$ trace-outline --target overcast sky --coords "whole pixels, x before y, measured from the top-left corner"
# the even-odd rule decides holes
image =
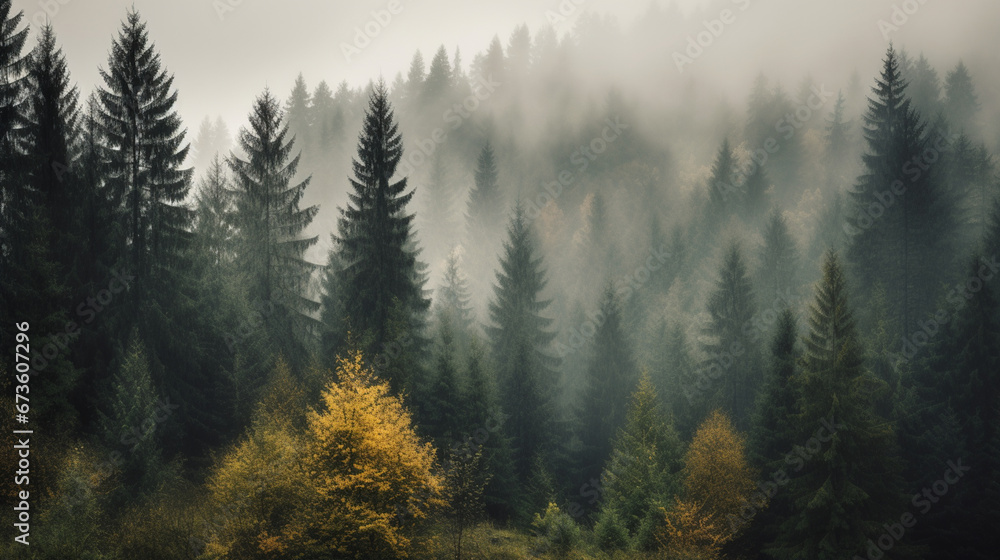
[[[51,19],[82,95],[88,95],[98,78],[97,67],[106,65],[109,47],[129,6],[134,5],[140,12],[180,94],[178,108],[192,136],[205,115],[221,115],[234,131],[242,124],[254,98],[267,86],[281,99],[286,99],[296,75],[302,71],[311,89],[322,78],[335,87],[342,79],[357,87],[382,73],[390,83],[398,71],[405,71],[415,49],[420,48],[427,61],[441,43],[451,53],[460,46],[466,67],[497,33],[505,44],[514,26],[526,22],[533,33],[547,22],[546,12],[579,3],[571,18],[587,10],[611,13],[627,24],[645,11],[651,0],[435,0],[415,1],[397,0],[403,8],[349,64],[340,46],[354,41],[356,29],[372,21],[372,10],[386,10],[389,0],[314,1],[304,0],[14,0],[15,9],[23,9],[33,29],[45,18],[44,4],[50,5]],[[753,3],[752,15],[765,23],[744,26],[726,38],[730,46],[719,46],[714,62],[699,63],[699,70],[728,76],[730,70],[742,70],[746,76],[764,70],[773,73],[789,67],[796,75],[838,64],[846,68],[860,60],[870,69],[877,65],[882,41],[875,20],[890,15],[892,6],[903,0],[844,0],[840,2],[812,0],[732,0]],[[973,58],[970,66],[998,63],[996,30],[1000,25],[998,0],[923,0],[919,16],[902,28],[895,37],[905,45],[919,42],[919,49],[936,53],[941,63],[950,65],[959,57]],[[699,0],[675,1],[686,12],[706,3]],[[755,57],[749,65],[735,58],[740,55]],[[994,89],[992,84],[980,84],[984,94]],[[556,30],[565,34],[572,26],[561,25]],[[234,7],[220,14],[218,4]],[[669,66],[669,53],[663,54],[664,63]]]

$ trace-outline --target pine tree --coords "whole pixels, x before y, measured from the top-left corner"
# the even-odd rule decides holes
[[[838,91],[838,96],[833,109],[828,117],[825,132],[825,147],[828,181],[828,192],[836,193],[841,184],[846,184],[850,180],[846,177],[844,167],[850,154],[851,143],[849,138],[850,122],[846,115],[846,100],[842,91]]]
[[[232,261],[233,228],[231,223],[232,199],[231,187],[223,167],[223,161],[216,155],[201,182],[195,197],[195,208],[196,216],[194,232],[200,252],[208,256],[212,265],[225,269]]]
[[[869,545],[868,541],[884,531],[882,524],[897,520],[903,504],[899,484],[899,468],[892,425],[875,414],[871,396],[879,384],[865,369],[861,343],[847,299],[846,280],[835,252],[829,251],[825,257],[823,278],[817,286],[815,300],[810,310],[809,333],[804,339],[800,400],[793,422],[799,429],[796,440],[804,442],[816,437],[822,451],[812,454],[785,488],[798,514],[783,521],[776,540],[764,551],[776,558],[798,558],[804,554],[810,558],[824,559],[843,558],[845,553],[863,553]]]
[[[939,180],[940,166],[923,160],[926,149],[941,156],[938,150],[930,147],[938,138],[930,138],[906,94],[907,84],[901,79],[897,55],[890,45],[865,116],[865,137],[868,149],[863,158],[863,172],[851,193],[852,207],[848,212],[849,240],[848,256],[862,296],[868,296],[877,281],[886,287],[895,322],[904,336],[914,330],[917,318],[929,303],[951,263],[955,226],[953,202]],[[919,174],[904,174],[915,158],[929,168]],[[872,211],[873,204],[883,210]]]
[[[755,296],[739,244],[732,243],[726,250],[715,289],[709,297],[707,308],[710,319],[705,331],[711,338],[701,346],[708,359],[702,366],[702,376],[707,376],[707,380],[700,380],[700,385],[709,384],[709,407],[714,408],[720,407],[731,414],[737,427],[744,429],[748,428],[754,400],[761,381],[760,363],[757,340],[759,333],[748,328],[756,311]]]
[[[449,254],[446,265],[443,281],[436,295],[437,314],[441,317],[447,316],[452,320],[460,337],[469,335],[474,323],[474,313],[471,306],[471,297],[466,279],[460,267],[461,253],[456,246]]]
[[[446,50],[442,44],[436,52],[432,60],[421,92],[422,106],[427,108],[443,106],[446,101],[451,81],[452,72]]]
[[[938,75],[922,52],[916,62],[904,72],[903,79],[910,84],[910,96],[915,108],[919,113],[932,118],[942,111],[941,96],[941,83]]]
[[[406,192],[407,179],[392,180],[402,155],[402,143],[384,85],[380,81],[370,96],[358,149],[347,207],[341,209],[336,242],[339,251],[340,277],[337,282],[343,308],[352,331],[369,339],[370,348],[381,351],[391,342],[390,320],[393,313],[397,313],[403,322],[396,336],[406,336],[408,330],[414,336],[430,303],[425,297],[411,231],[414,216],[405,212],[414,192]],[[392,386],[398,390],[406,385],[406,379],[390,379]]]
[[[45,217],[53,227],[52,236],[46,240],[58,253],[56,259],[64,274],[68,274],[72,269],[79,244],[74,211],[79,205],[78,194],[74,179],[79,153],[77,137],[79,121],[78,92],[71,84],[65,59],[57,46],[54,32],[50,26],[44,26],[29,65],[27,85],[30,95],[25,125],[25,149],[27,157],[29,187],[39,196],[38,201],[44,209]]]
[[[238,143],[247,160],[233,154],[226,160],[233,175],[234,207],[230,221],[237,232],[236,259],[251,305],[266,306],[265,325],[270,338],[275,341],[280,352],[295,365],[314,329],[311,314],[318,310],[319,304],[307,296],[309,278],[317,266],[304,260],[305,251],[318,241],[318,237],[304,237],[303,233],[318,211],[318,207],[300,208],[300,202],[311,178],[293,184],[299,162],[299,155],[290,158],[295,140],[286,140],[289,126],[283,123],[278,101],[266,90],[255,102],[249,117],[250,126],[241,130]]]
[[[663,508],[680,489],[680,475],[683,446],[668,416],[662,409],[659,398],[648,374],[644,372],[640,377],[637,388],[631,398],[625,423],[614,439],[614,449],[601,478],[605,491],[598,517],[602,518],[612,513],[621,520],[630,538],[640,537],[640,528]],[[647,535],[646,542],[636,542],[637,548],[644,549],[652,545]]]
[[[313,121],[312,106],[312,98],[309,93],[303,75],[299,72],[290,95],[285,104],[285,120],[288,126],[288,130],[292,137],[298,140],[303,151],[311,151],[309,142],[313,139],[312,128]]]
[[[709,217],[715,221],[724,221],[727,216],[727,210],[731,204],[736,202],[737,185],[733,185],[733,180],[736,163],[734,155],[727,137],[721,145],[712,166],[709,182]]]
[[[638,371],[623,328],[621,307],[612,285],[608,283],[602,295],[598,315],[601,319],[594,336],[592,357],[589,361],[582,398],[578,413],[578,423],[582,445],[577,464],[581,480],[587,480],[598,476],[611,454],[614,437],[624,425],[630,396],[633,392],[638,376]]]
[[[156,491],[168,472],[163,463],[160,441],[165,428],[162,424],[168,421],[171,410],[160,400],[153,385],[147,354],[137,332],[133,331],[121,364],[112,380],[111,389],[106,410],[101,412],[101,436],[109,452],[119,451],[123,458],[119,468],[116,490],[112,499],[114,506],[119,507]]]
[[[15,308],[18,302],[15,296],[14,277],[8,272],[15,263],[25,262],[26,257],[24,252],[29,239],[28,224],[31,218],[30,195],[23,177],[23,158],[18,144],[23,135],[23,121],[27,98],[25,90],[25,83],[29,60],[23,53],[28,33],[28,27],[18,28],[23,18],[23,12],[12,13],[13,6],[11,0],[0,0],[0,267],[5,273],[0,281],[0,312],[6,317],[16,317]],[[5,340],[10,340],[10,325],[6,322],[0,326],[0,335]]]
[[[488,139],[479,154],[474,175],[475,184],[470,193],[466,218],[468,231],[471,240],[476,248],[483,247],[477,242],[487,240],[499,229],[502,219],[503,207],[503,199],[498,182],[498,172],[495,154],[491,143]]]
[[[123,265],[135,276],[130,295],[134,298],[133,313],[137,320],[155,302],[162,307],[165,300],[182,286],[183,251],[189,241],[193,212],[183,204],[190,187],[191,170],[180,168],[187,156],[188,146],[183,144],[185,133],[174,107],[177,97],[172,78],[164,69],[138,12],[130,10],[112,46],[107,68],[100,71],[105,86],[99,90],[101,131],[106,145],[104,151],[109,182],[115,199],[123,201],[122,217],[126,224],[126,253]]]
[[[462,408],[461,399],[464,389],[460,383],[459,373],[456,361],[455,339],[453,326],[450,318],[446,316],[441,319],[438,330],[438,344],[434,361],[435,365],[433,375],[424,405],[427,428],[436,444],[437,449],[442,453],[457,439],[462,428]]]
[[[764,245],[761,249],[759,257],[760,267],[758,274],[758,287],[757,292],[763,301],[768,302],[775,298],[787,297],[788,292],[798,287],[798,253],[795,242],[788,229],[787,221],[783,213],[776,209],[771,214],[763,231]]]
[[[798,429],[794,422],[798,402],[797,379],[797,365],[800,355],[797,345],[798,329],[794,313],[789,309],[784,309],[779,316],[774,337],[771,342],[771,357],[764,385],[755,405],[749,448],[750,457],[753,464],[761,473],[761,479],[770,481],[776,480],[784,485],[780,472],[787,472],[786,456],[798,443]],[[793,516],[794,511],[788,495],[783,487],[779,487],[766,508],[758,514],[749,530],[747,539],[755,550],[775,539],[781,522]]]
[[[947,74],[945,84],[945,115],[951,125],[973,137],[977,135],[978,129],[975,121],[975,117],[979,110],[979,102],[973,86],[971,75],[963,62],[959,62],[955,68]]]
[[[742,201],[740,208],[744,216],[753,223],[770,206],[769,199],[768,190],[770,186],[770,181],[766,171],[762,165],[755,165],[747,177],[743,180],[743,184],[740,189],[742,193]]]
[[[548,330],[553,320],[541,315],[551,302],[540,298],[546,284],[541,257],[536,256],[535,242],[522,207],[518,204],[511,219],[494,289],[494,296],[489,306],[491,323],[486,329],[492,343],[493,359],[497,365],[501,408],[508,413],[519,412],[510,419],[508,434],[512,439],[514,468],[520,480],[529,480],[536,457],[544,462],[541,456],[551,447],[555,421],[554,398],[558,360],[545,352],[556,335]]]

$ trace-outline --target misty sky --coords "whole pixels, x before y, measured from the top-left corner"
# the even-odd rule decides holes
[[[130,4],[139,10],[180,94],[178,108],[192,137],[204,115],[222,115],[234,133],[244,122],[252,100],[267,86],[285,100],[296,75],[303,71],[311,89],[322,78],[333,87],[343,79],[355,87],[382,73],[390,84],[397,72],[406,70],[415,49],[420,48],[428,62],[440,43],[451,53],[460,46],[466,67],[496,33],[505,44],[514,26],[526,22],[533,33],[546,22],[546,10],[558,11],[561,2],[572,7],[574,0],[512,0],[483,2],[448,0],[413,2],[399,0],[404,9],[348,64],[339,45],[354,41],[355,29],[372,20],[371,10],[385,10],[388,0],[318,2],[314,1],[216,0],[236,5],[220,17],[212,0],[47,0],[59,9],[51,19],[83,97],[92,90],[98,77],[97,67],[106,65],[109,46]],[[709,76],[742,97],[749,79],[761,70],[795,79],[806,73],[821,77],[828,71],[841,81],[856,67],[864,78],[880,61],[870,53],[880,53],[886,44],[877,26],[878,18],[890,18],[895,1],[733,0],[731,4],[749,2],[750,8],[686,76]],[[1000,59],[995,36],[1000,17],[1000,2],[989,0],[954,2],[927,0],[892,39],[913,51],[928,51],[936,65],[948,67],[963,57],[979,78],[987,72],[975,72],[977,67],[996,67]],[[614,14],[627,28],[648,8],[650,0],[575,0],[580,5],[571,11],[571,20],[587,10]],[[44,20],[43,1],[15,0],[14,8],[23,10],[31,25]],[[686,13],[703,8],[709,16],[729,2],[700,0],[682,0],[676,3]],[[661,84],[679,77],[668,53],[643,53],[663,62]],[[997,94],[997,84],[978,83],[982,95]],[[561,35],[572,31],[572,23],[555,27]],[[701,15],[691,25],[692,34],[700,30]],[[686,36],[676,37],[678,50],[684,47]]]

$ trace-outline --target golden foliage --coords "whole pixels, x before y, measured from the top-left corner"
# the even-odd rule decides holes
[[[374,549],[405,557],[411,544],[405,528],[427,518],[431,509],[445,505],[445,484],[443,478],[435,472],[435,451],[430,444],[421,441],[414,430],[411,416],[398,398],[390,394],[389,385],[376,379],[372,371],[365,367],[361,353],[356,351],[347,357],[339,359],[335,382],[328,385],[322,396],[325,410],[308,414],[308,450],[304,459],[304,470],[314,495],[303,533],[317,536],[344,553],[362,557]]]
[[[413,547],[412,529],[436,507],[444,505],[445,482],[435,470],[435,450],[416,435],[410,415],[399,399],[391,394],[388,385],[366,368],[360,351],[339,360],[335,378],[323,391],[321,411],[310,411],[301,430],[285,408],[297,402],[302,396],[285,365],[279,365],[270,395],[260,404],[249,436],[224,456],[208,484],[217,513],[209,525],[212,537],[205,549],[209,556],[227,558],[282,558],[334,554],[338,557],[368,558],[374,556],[407,557]]]
[[[662,545],[676,554],[691,555],[701,558],[716,558],[722,546],[736,536],[736,527],[743,525],[733,523],[733,519],[739,516],[754,488],[753,472],[746,458],[745,440],[733,427],[729,419],[717,409],[699,427],[685,456],[684,479],[684,499],[677,498],[675,507],[668,511],[664,510],[665,527],[658,537]]]

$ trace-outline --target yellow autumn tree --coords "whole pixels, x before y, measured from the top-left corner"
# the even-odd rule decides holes
[[[353,558],[407,557],[413,545],[413,530],[432,510],[445,504],[445,480],[435,469],[435,449],[416,435],[410,414],[384,381],[377,379],[371,369],[365,367],[362,354],[355,350],[345,358],[339,358],[334,382],[328,384],[322,395],[322,409],[309,414],[303,470],[309,485],[310,498],[307,505],[283,533],[285,542],[297,541],[308,554]]]
[[[660,544],[676,557],[707,559],[718,558],[723,545],[736,536],[732,519],[740,515],[754,489],[753,472],[746,457],[745,440],[734,428],[728,417],[719,410],[714,410],[697,430],[685,456],[683,474],[684,480],[683,497],[675,497],[675,507],[664,511],[665,525],[659,536]]]

